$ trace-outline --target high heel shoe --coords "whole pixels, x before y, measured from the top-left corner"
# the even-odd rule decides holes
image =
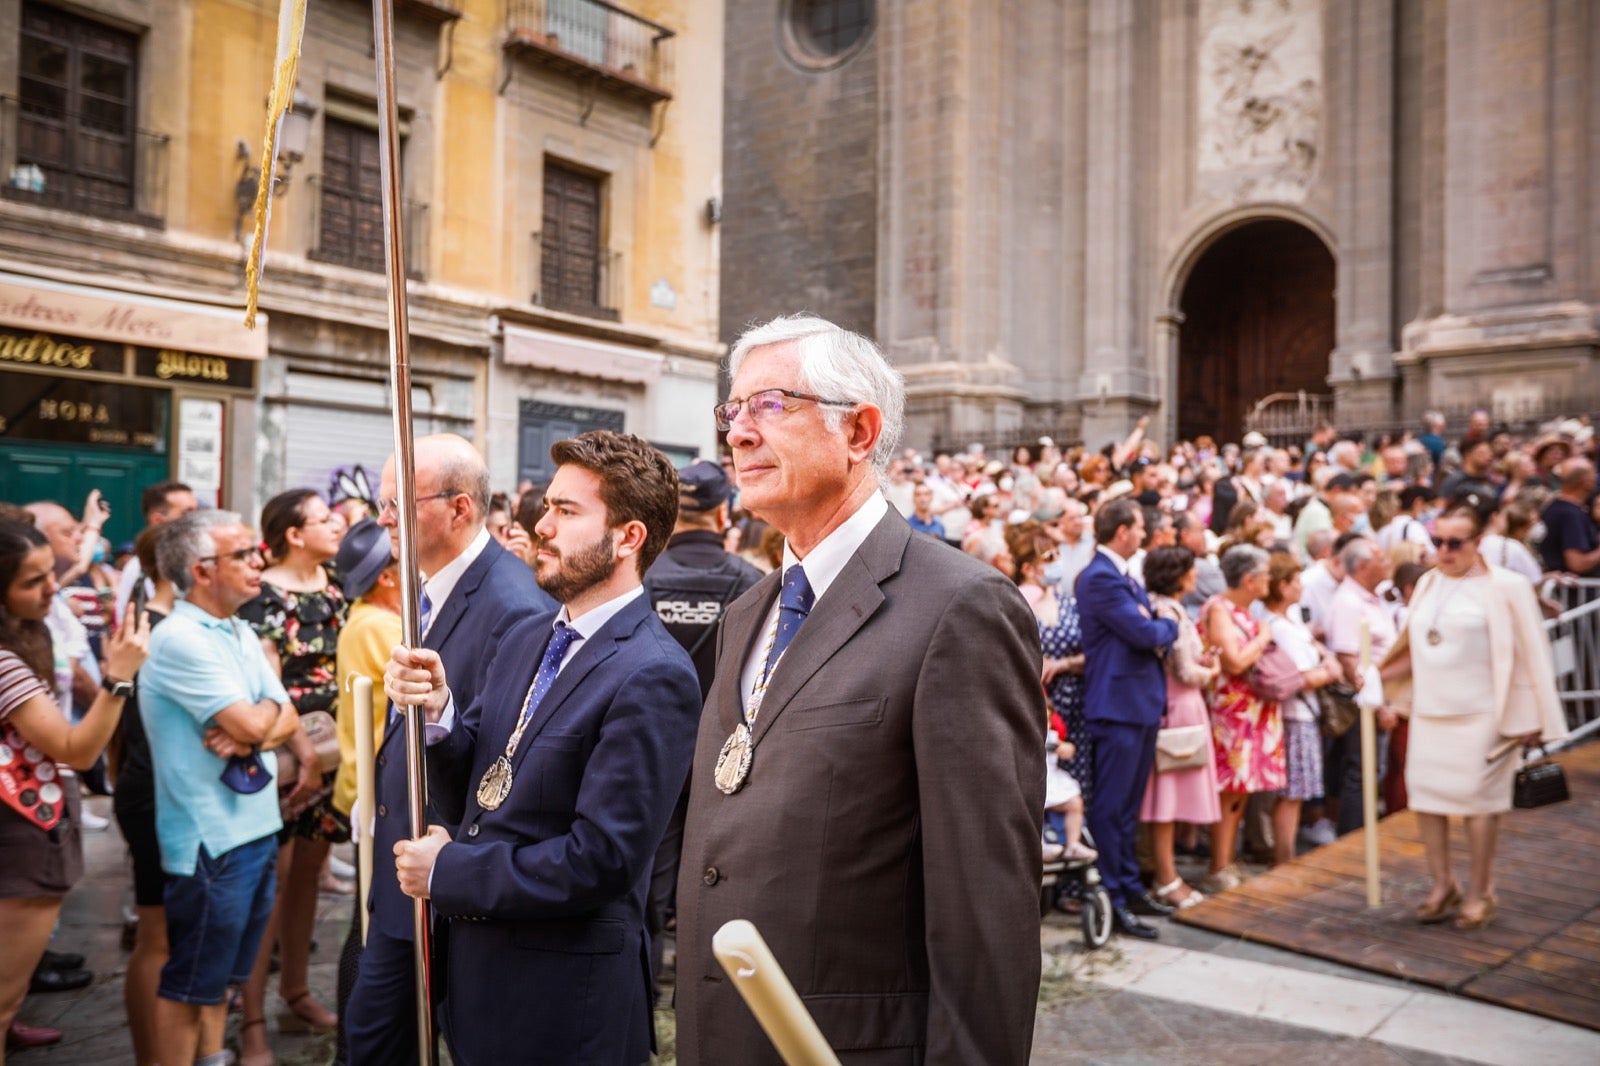
[[[310,991],[306,990],[284,1000],[285,1009],[278,1014],[278,1029],[279,1033],[298,1032],[318,1034],[332,1031],[338,1025],[337,1016],[317,1001]]]
[[[1430,905],[1425,903],[1417,908],[1416,915],[1418,922],[1425,925],[1443,923],[1456,915],[1462,901],[1462,896],[1459,884],[1453,883],[1447,892],[1436,904]]]
[[[1497,899],[1493,896],[1489,896],[1484,899],[1482,909],[1478,915],[1471,916],[1463,912],[1457,915],[1453,923],[1455,930],[1468,931],[1482,928],[1490,922],[1497,908]]]

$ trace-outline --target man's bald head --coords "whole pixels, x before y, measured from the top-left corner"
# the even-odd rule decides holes
[[[489,472],[481,455],[471,442],[456,434],[435,434],[416,439],[414,446],[418,495],[450,489],[466,494],[471,500],[476,519],[481,523],[486,517],[491,496]]]
[[[52,550],[57,571],[63,570],[77,562],[81,548],[84,531],[78,520],[65,508],[53,502],[41,501],[26,505],[26,510],[33,515],[35,526],[46,536]]]
[[[435,434],[416,439],[413,447],[415,462],[414,499],[416,503],[418,564],[425,574],[436,573],[467,549],[485,524],[490,499],[489,475],[482,457],[472,444],[456,434]],[[386,502],[398,496],[396,464],[393,455],[384,464],[380,486],[380,524],[388,528],[393,542],[398,550],[398,514]]]
[[[1561,492],[1571,495],[1586,495],[1593,490],[1596,482],[1596,472],[1593,463],[1586,458],[1580,456],[1568,459],[1561,467]]]

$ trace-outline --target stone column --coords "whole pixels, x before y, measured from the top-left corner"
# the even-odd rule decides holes
[[[1394,10],[1391,0],[1352,0],[1327,8],[1330,67],[1329,109],[1334,113],[1332,165],[1336,168],[1335,190],[1341,246],[1337,250],[1336,347],[1331,357],[1329,380],[1336,394],[1336,421],[1362,423],[1391,419],[1394,368],[1393,249]]]

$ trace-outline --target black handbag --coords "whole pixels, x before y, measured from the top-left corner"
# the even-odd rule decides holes
[[[1520,809],[1536,808],[1568,800],[1570,794],[1564,770],[1560,765],[1546,758],[1542,758],[1538,761],[1521,766],[1516,773],[1513,790],[1513,806]],[[1545,749],[1541,746],[1539,750],[1543,754]]]
[[[1320,727],[1323,735],[1330,738],[1337,738],[1342,736],[1360,720],[1360,710],[1356,700],[1357,690],[1343,682],[1335,682],[1315,690],[1320,710]]]

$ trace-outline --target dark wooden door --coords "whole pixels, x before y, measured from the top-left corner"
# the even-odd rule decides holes
[[[376,130],[329,117],[324,122],[323,170],[319,211],[318,258],[368,270],[382,271],[385,267],[379,138]]]
[[[38,166],[45,186],[37,192],[44,201],[94,212],[126,210],[134,204],[134,97],[137,39],[132,35],[49,7],[25,3],[19,44],[17,164]]]
[[[544,170],[540,284],[542,303],[553,308],[581,313],[592,313],[601,307],[600,270],[601,179],[548,162]]]
[[[1220,441],[1239,441],[1246,415],[1258,400],[1275,392],[1325,393],[1331,352],[1335,344],[1334,259],[1321,241],[1306,228],[1280,219],[1249,223],[1222,236],[1203,254],[1191,272],[1179,305],[1185,318],[1179,334],[1177,407],[1179,436],[1188,440],[1205,433]]]

